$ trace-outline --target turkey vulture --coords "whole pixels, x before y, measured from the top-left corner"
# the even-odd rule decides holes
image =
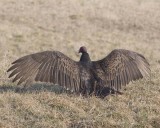
[[[15,76],[12,82],[18,81],[18,85],[23,83],[28,86],[34,82],[46,82],[60,85],[61,86],[68,90],[85,95],[91,95],[89,94],[100,95],[102,91],[104,93],[105,88],[109,89],[112,92],[118,92],[123,86],[127,85],[130,81],[134,81],[144,77],[150,75],[150,69],[149,64],[145,58],[140,54],[132,51],[121,49],[116,49],[112,51],[109,55],[102,59],[97,61],[91,61],[90,57],[85,46],[81,46],[78,53],[82,53],[81,58],[80,56],[80,61],[76,62],[62,53],[58,51],[46,51],[33,54],[22,57],[12,63],[12,66],[6,72],[11,72],[8,78]]]

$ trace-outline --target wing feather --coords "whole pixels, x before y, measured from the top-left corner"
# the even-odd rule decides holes
[[[50,74],[49,69],[50,69],[50,65],[49,61],[46,65],[46,67],[44,71],[44,77],[42,78],[43,80],[41,81],[48,82],[50,82],[48,80],[50,76],[49,72]]]
[[[93,65],[95,70],[96,70],[98,75],[102,80],[106,81],[106,85],[104,86],[109,86],[117,90],[121,89],[122,87],[126,85],[131,81],[137,80],[144,77],[149,76],[150,72],[150,66],[149,64],[143,55],[140,54],[132,51],[121,49],[118,49],[114,50],[107,56],[103,59],[98,61],[93,61]]]
[[[46,51],[38,53],[37,53],[25,56],[20,58],[13,62],[11,67],[7,70],[7,72],[11,72],[9,76],[10,77],[16,76],[13,78],[13,82],[18,81],[18,84],[22,84],[22,83],[26,84],[30,84],[37,81],[44,82],[48,82],[61,85],[61,86],[66,87],[71,90],[78,91],[79,91],[80,79],[79,63],[71,59],[62,53],[57,51]]]
[[[50,72],[51,76],[50,74],[50,82],[53,83],[54,83],[55,79],[54,78],[54,67],[52,65]]]
[[[33,77],[34,77],[34,75],[38,70],[38,68],[36,64],[31,68],[30,67],[30,71],[29,69],[25,74],[24,72],[25,76],[24,74],[23,76],[23,72],[20,73],[21,79],[19,76],[20,79],[18,83],[16,84],[19,85],[22,83],[24,82],[22,81],[24,81]]]

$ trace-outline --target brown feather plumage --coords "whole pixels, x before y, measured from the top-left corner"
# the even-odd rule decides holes
[[[135,52],[134,52],[127,50],[121,49],[117,49],[119,50],[113,50],[108,56],[101,60],[93,62],[94,65],[97,70],[102,70],[103,76],[105,76],[107,77],[103,80],[107,82],[108,84],[106,86],[109,84],[117,90],[121,89],[122,86],[124,86],[130,82],[130,81],[137,80],[144,77],[149,75],[150,73],[149,63],[146,60],[143,56]],[[102,74],[99,74],[100,77],[100,75],[102,76]],[[96,72],[99,73],[100,73],[100,72]]]
[[[43,82],[47,82],[60,85],[67,89],[74,91],[78,93],[86,94],[90,94],[93,92],[97,92],[94,94],[98,94],[98,92],[102,92],[101,88],[109,88],[112,90],[119,91],[123,86],[127,85],[130,81],[137,80],[146,76],[150,76],[150,69],[149,64],[145,58],[140,54],[132,51],[121,49],[113,50],[109,55],[102,59],[97,61],[91,61],[88,53],[86,47],[81,47],[79,51],[82,55],[79,62],[74,61],[62,53],[57,51],[46,51],[25,56],[13,62],[11,67],[6,71],[11,73],[8,77],[14,77],[13,82],[18,81],[18,84],[30,84],[37,81]]]

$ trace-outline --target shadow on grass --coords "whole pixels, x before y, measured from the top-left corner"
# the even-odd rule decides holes
[[[31,93],[43,91],[55,92],[55,93],[59,94],[64,92],[64,90],[61,86],[57,85],[53,85],[39,84],[34,84],[26,88],[18,86],[14,86],[4,85],[0,86],[0,93],[6,92],[10,92],[11,91],[17,93]]]
[[[16,85],[14,86],[4,85],[0,86],[0,93],[7,92],[23,93],[37,93],[43,91],[53,92],[57,94],[68,93],[66,94],[71,94],[72,92],[66,90],[62,87],[58,85],[53,85],[41,84],[38,83],[34,84],[26,88],[17,86]],[[100,93],[97,93],[96,96],[100,98],[103,98],[111,94],[120,94],[120,95],[123,93],[115,91],[114,90],[109,88],[110,87],[103,87],[103,88]]]

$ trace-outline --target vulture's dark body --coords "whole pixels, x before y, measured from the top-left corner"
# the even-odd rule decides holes
[[[94,94],[97,95],[105,95],[109,92],[120,91],[121,87],[127,85],[131,81],[139,79],[145,76],[149,76],[150,72],[149,64],[146,60],[142,55],[135,52],[130,51],[122,49],[117,50],[113,50],[110,54],[103,59],[96,61],[91,61],[88,53],[85,47],[80,47],[80,51],[82,54],[79,62],[74,61],[62,53],[57,51],[48,51],[32,54],[21,58],[12,63],[13,65],[7,71],[12,71],[9,77],[15,76],[13,82],[19,80],[17,84],[25,83],[25,85],[29,85],[36,81],[47,82],[60,85],[69,90],[86,95]]]

